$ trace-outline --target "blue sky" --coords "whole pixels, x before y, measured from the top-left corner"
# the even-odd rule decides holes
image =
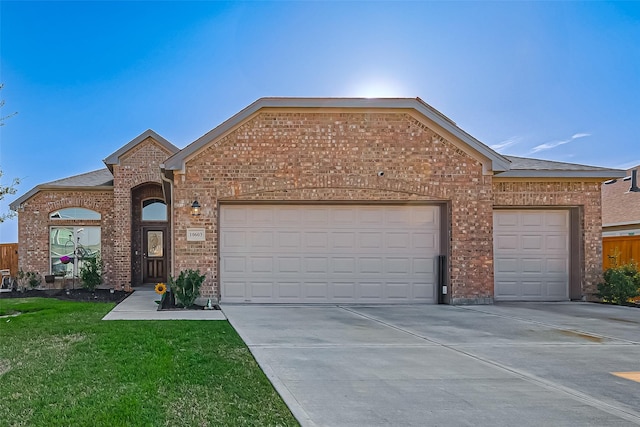
[[[0,208],[6,211],[8,203],[37,184],[105,167],[101,160],[150,127],[179,147],[183,147],[257,99],[266,96],[371,97],[420,97],[455,121],[465,131],[504,154],[627,169],[640,163],[640,2],[208,2],[58,2],[0,1],[0,82],[6,84],[0,95],[6,102],[1,115],[19,112],[0,128],[0,163],[6,184],[14,176],[22,179],[18,194],[1,201]],[[17,220],[0,225],[0,243],[17,241]]]

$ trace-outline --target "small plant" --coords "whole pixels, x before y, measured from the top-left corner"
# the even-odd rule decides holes
[[[637,263],[634,260],[629,263],[624,265],[611,267],[606,270],[603,275],[604,279],[604,283],[598,284],[598,295],[603,301],[618,304],[623,304],[640,295],[640,274]]]
[[[79,275],[81,281],[84,288],[94,291],[96,287],[102,283],[102,272],[103,264],[101,259],[98,254],[95,257],[85,258],[80,268]]]
[[[23,291],[30,288],[33,289],[37,288],[42,282],[42,276],[37,272],[26,272],[20,269],[17,275],[18,288]]]
[[[200,294],[200,288],[205,279],[205,275],[201,275],[199,270],[188,269],[180,272],[178,278],[170,277],[170,288],[172,292],[183,307],[189,307],[193,304],[195,300]]]

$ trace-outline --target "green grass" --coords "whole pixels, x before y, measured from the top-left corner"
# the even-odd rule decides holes
[[[0,426],[187,426],[298,425],[289,411],[257,365],[246,346],[227,321],[100,321],[114,304],[68,302],[51,299],[26,299],[0,300],[0,315],[22,313],[14,317],[0,318]]]

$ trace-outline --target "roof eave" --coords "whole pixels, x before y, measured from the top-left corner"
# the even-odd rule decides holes
[[[494,177],[499,178],[579,178],[600,179],[605,180],[624,177],[625,175],[624,171],[612,169],[610,170],[584,171],[558,170],[512,170],[495,174]]]
[[[107,157],[103,161],[112,173],[113,171],[113,165],[119,164],[119,158],[141,142],[150,137],[159,143],[169,151],[172,155],[180,151],[177,147],[151,129],[149,129],[144,132]]]

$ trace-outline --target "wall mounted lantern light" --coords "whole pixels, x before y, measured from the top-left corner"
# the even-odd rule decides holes
[[[200,216],[201,212],[201,207],[197,200],[196,200],[192,203],[191,208],[191,212],[192,216]]]

